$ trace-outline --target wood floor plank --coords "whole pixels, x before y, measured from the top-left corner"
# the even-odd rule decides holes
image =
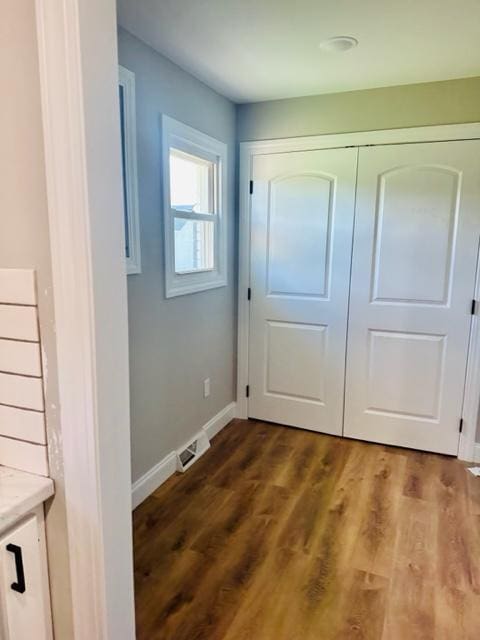
[[[344,609],[345,619],[339,627],[338,631],[334,629],[330,638],[341,640],[382,640],[385,610],[389,581],[383,577],[361,571],[353,571],[353,579],[345,581],[348,586],[344,603],[348,608]],[[410,638],[409,634],[403,638]]]
[[[452,458],[338,438],[256,421],[235,420],[214,439],[211,449],[184,474],[176,474],[134,511],[135,584],[138,640],[472,640],[478,637],[480,618],[480,481],[468,475],[464,465]]]
[[[417,451],[409,451],[407,456],[404,452],[406,459],[405,475],[403,487],[403,496],[430,501],[434,499],[435,486],[434,481],[435,475],[430,468],[434,462],[434,458],[430,455],[426,453]]]
[[[473,638],[473,630],[472,625],[479,622],[477,612],[480,605],[480,552],[477,519],[470,514],[466,471],[462,465],[447,458],[439,458],[437,478],[437,510],[436,595],[435,599],[436,623],[435,640],[445,640],[452,637]]]
[[[352,560],[354,568],[376,575],[390,577],[397,534],[397,516],[404,480],[406,461],[406,457],[379,450],[376,456],[370,477],[365,480],[370,488],[364,507],[362,525]]]
[[[407,637],[411,640],[435,640],[434,598],[435,594],[435,547],[433,543],[436,535],[435,514],[433,506],[422,499],[407,497],[403,497],[398,515],[398,530],[396,546],[394,552],[394,561],[389,590],[384,632],[384,640],[403,640]]]

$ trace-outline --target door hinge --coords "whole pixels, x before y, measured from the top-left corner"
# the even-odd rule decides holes
[[[250,389],[249,385],[246,385],[246,397],[248,398],[250,394]]]
[[[462,433],[463,429],[463,418],[461,418],[459,422],[459,433]]]
[[[249,187],[249,193],[252,194],[253,194],[253,189],[254,185],[253,180],[250,180]]]
[[[251,298],[251,289],[252,288],[248,287],[247,292],[247,298],[250,302]]]
[[[477,307],[477,301],[476,299],[472,299],[471,308],[471,315],[476,315]]]

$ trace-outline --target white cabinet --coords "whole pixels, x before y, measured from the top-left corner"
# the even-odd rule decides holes
[[[0,536],[0,640],[52,640],[52,631],[44,528],[43,505],[25,516]]]

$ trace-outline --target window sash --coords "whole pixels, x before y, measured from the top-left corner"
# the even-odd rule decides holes
[[[208,176],[208,183],[207,188],[209,201],[212,206],[212,212],[208,215],[217,215],[219,209],[220,195],[219,191],[220,183],[219,179],[222,169],[220,157],[203,151],[198,148],[192,148],[190,144],[170,144],[168,153],[169,159],[169,176],[171,180],[170,169],[170,163],[172,155],[179,157],[199,165],[209,165]],[[171,203],[171,191],[170,194],[170,207],[178,211],[183,211],[176,209]],[[201,213],[207,215],[204,211]]]
[[[176,259],[175,246],[175,242],[173,242],[173,265],[174,273],[179,276],[192,275],[192,274],[214,272],[218,269],[219,251],[219,230],[220,222],[218,217],[214,215],[204,214],[198,214],[182,211],[177,214],[176,209],[171,209],[171,217],[170,221],[171,233],[175,235],[175,220],[180,219],[191,220],[197,222],[209,222],[213,224],[213,231],[211,245],[206,247],[206,252],[212,251],[212,266],[207,268],[177,270],[175,266]],[[207,238],[206,242],[210,243]]]

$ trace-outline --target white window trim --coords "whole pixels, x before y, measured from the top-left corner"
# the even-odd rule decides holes
[[[167,298],[198,292],[225,286],[227,282],[227,145],[191,127],[164,115],[162,119],[162,171],[165,254],[165,294]],[[215,236],[214,269],[180,274],[175,272],[174,247],[174,226],[175,210],[171,208],[170,189],[170,163],[169,159],[171,147],[211,160],[218,162],[218,178],[216,215],[218,216],[217,229]]]
[[[125,159],[125,184],[127,204],[127,220],[130,256],[126,258],[126,265],[127,275],[141,274],[141,258],[139,212],[137,160],[136,125],[136,108],[135,73],[119,65],[119,85],[123,87],[124,93],[124,111]]]

